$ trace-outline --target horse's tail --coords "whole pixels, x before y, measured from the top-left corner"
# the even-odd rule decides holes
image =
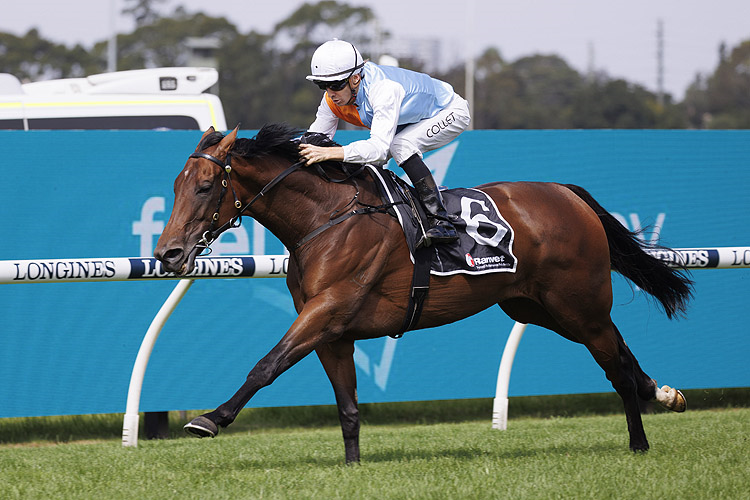
[[[609,244],[611,268],[630,280],[637,286],[657,299],[670,319],[678,314],[685,315],[688,302],[692,296],[693,282],[687,275],[685,269],[672,268],[663,261],[652,256],[645,250],[664,249],[660,246],[646,243],[638,238],[639,234],[629,230],[607,211],[585,189],[575,185],[564,185],[589,205],[595,212],[603,225]]]

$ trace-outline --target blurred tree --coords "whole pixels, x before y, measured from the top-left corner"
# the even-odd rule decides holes
[[[724,45],[720,48],[720,62],[714,73],[707,80],[702,88],[698,85],[692,86],[686,99],[687,103],[694,112],[691,116],[691,123],[705,128],[724,129],[750,128],[750,39],[735,47],[727,57]]]
[[[178,8],[170,17],[160,18],[156,22],[139,27],[130,34],[118,35],[117,39],[118,55],[118,69],[122,70],[169,66],[184,66],[188,63],[189,53],[186,43],[188,38],[197,37],[216,38],[223,46],[238,36],[237,28],[224,18],[214,18],[201,13],[190,14]],[[105,59],[107,47],[106,41],[96,44],[93,51],[98,58]]]
[[[583,78],[562,59],[556,56],[535,55],[521,58],[507,66],[506,70],[510,72],[510,76],[517,82],[515,97],[520,114],[516,116],[513,128],[569,128],[570,109],[574,95],[583,87]]]
[[[288,49],[301,45],[311,45],[313,49],[325,41],[335,38],[346,40],[353,43],[365,53],[373,42],[371,34],[375,33],[376,19],[371,9],[367,7],[355,7],[333,0],[324,0],[315,4],[305,3],[285,20],[278,24],[274,30],[274,45],[281,50]]]
[[[228,70],[233,75],[244,75],[241,79],[231,83],[233,90],[228,93],[224,90],[231,85],[226,77],[222,77],[222,95],[229,124],[241,122],[244,128],[258,128],[267,122],[285,122],[305,130],[313,120],[322,92],[304,78],[310,71],[310,59],[315,49],[326,40],[338,38],[350,41],[363,51],[372,43],[366,34],[374,32],[371,25],[376,20],[370,8],[364,7],[354,7],[335,1],[327,0],[314,4],[305,3],[285,20],[278,24],[268,37],[254,33],[239,38],[223,52],[220,60],[223,73]]]
[[[6,33],[0,33],[0,72],[10,73],[24,81],[35,81],[57,78],[80,77],[99,71],[96,58],[92,56],[81,46],[77,45],[70,49],[64,46],[46,40],[40,37],[39,33],[35,28],[27,32],[22,38]]]
[[[266,52],[267,36],[252,32],[247,35],[241,35],[231,40],[224,46],[219,54],[220,80],[221,97],[223,102],[228,126],[231,128],[240,123],[244,129],[257,129],[265,123],[278,121],[271,116],[269,107],[265,105],[269,92],[273,92],[272,59]]]
[[[706,82],[704,77],[700,73],[695,76],[694,81],[690,85],[686,91],[685,99],[683,104],[686,111],[686,117],[691,128],[703,128],[704,122],[708,120],[708,103],[706,89]]]
[[[639,85],[630,84],[624,80],[617,79],[603,82],[595,82],[585,87],[577,92],[570,115],[570,127],[575,128],[617,128],[622,129],[655,128],[657,123],[656,96]]]
[[[673,105],[668,95],[662,108],[658,104],[655,95],[640,86],[630,84],[622,80],[611,80],[602,73],[585,78],[556,55],[536,55],[522,58],[510,63],[504,61],[496,49],[488,49],[476,60],[475,103],[473,121],[475,128],[505,129],[626,128],[680,128],[686,125],[683,108]],[[459,67],[441,76],[459,89],[464,87],[463,67]]]
[[[156,5],[164,3],[167,0],[124,0],[126,6],[122,10],[122,14],[131,15],[134,19],[136,26],[139,27],[155,23],[161,16],[157,11]]]
[[[521,91],[522,83],[516,73],[509,69],[508,65],[496,48],[489,48],[478,57],[475,63],[475,102],[472,122],[474,129],[500,129],[515,128],[514,124],[518,123],[523,112],[521,100],[517,98]],[[451,84],[462,95],[466,80],[464,65],[458,65],[445,73],[433,75]]]

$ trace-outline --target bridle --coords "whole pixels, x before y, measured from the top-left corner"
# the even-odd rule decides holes
[[[188,157],[207,159],[221,168],[223,173],[223,178],[221,182],[222,187],[216,210],[212,216],[211,223],[208,230],[204,232],[196,247],[211,251],[210,246],[218,236],[228,229],[241,226],[241,219],[244,214],[256,201],[287,176],[305,165],[304,161],[300,161],[292,165],[278,175],[262,188],[259,193],[243,206],[237,195],[232,183],[231,170],[232,153],[228,153],[225,161],[207,153],[195,152]],[[224,224],[217,228],[218,219],[221,206],[228,190],[231,190],[234,200],[234,205],[238,212]]]
[[[207,159],[221,168],[223,173],[222,186],[216,210],[212,216],[210,227],[202,236],[196,244],[194,248],[202,248],[201,252],[208,250],[207,256],[211,251],[210,246],[218,236],[228,229],[240,227],[242,217],[253,204],[286,177],[307,164],[303,160],[295,163],[280,173],[263,187],[258,194],[243,206],[232,184],[231,167],[232,153],[228,153],[225,161],[207,153],[199,152],[194,152],[189,158]],[[376,206],[366,204],[358,200],[359,192],[358,184],[354,181],[356,194],[346,207],[359,204],[362,208],[353,209],[338,216],[343,209],[338,210],[332,214],[328,222],[317,228],[297,242],[293,250],[297,249],[326,230],[353,216],[375,213],[388,213],[393,206],[402,202],[397,202]],[[215,227],[218,222],[220,209],[226,194],[230,189],[234,198],[234,205],[238,212],[220,227]],[[347,177],[340,179],[331,179],[318,164],[314,164],[320,175],[329,182],[340,183],[354,178],[365,169],[365,164],[351,172],[344,168]]]

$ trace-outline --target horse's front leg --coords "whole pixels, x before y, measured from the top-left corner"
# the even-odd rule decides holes
[[[337,339],[344,330],[343,319],[342,309],[346,310],[349,305],[341,301],[336,302],[329,294],[322,294],[308,302],[290,328],[277,345],[263,358],[255,366],[249,373],[245,382],[232,398],[211,412],[195,418],[184,427],[187,432],[199,437],[213,437],[217,435],[220,427],[225,427],[232,423],[240,412],[258,390],[270,384],[281,374],[310,353],[320,345]]]
[[[341,339],[332,343],[322,345],[317,348],[316,352],[330,380],[334,390],[345,447],[345,458],[347,464],[360,462],[359,440],[360,421],[359,417],[356,386],[356,371],[353,357],[354,351],[354,345],[353,340],[345,340]]]

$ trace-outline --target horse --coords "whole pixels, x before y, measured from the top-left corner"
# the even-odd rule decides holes
[[[186,424],[185,431],[198,437],[215,437],[221,428],[231,424],[255,393],[314,350],[333,387],[344,443],[346,464],[360,462],[360,426],[353,355],[355,340],[399,335],[407,309],[413,266],[402,229],[388,210],[364,210],[358,215],[332,225],[333,217],[355,207],[377,207],[383,204],[370,174],[351,170],[339,161],[305,167],[298,154],[301,131],[281,123],[261,127],[254,138],[237,138],[238,128],[225,135],[209,127],[174,182],[175,206],[153,253],[166,270],[182,276],[192,272],[196,258],[223,231],[249,215],[271,231],[290,251],[286,283],[298,315],[279,342],[254,366],[237,392],[226,402]],[[476,187],[490,196],[515,232],[514,251],[518,261],[515,273],[433,276],[415,330],[453,323],[497,304],[514,321],[539,325],[587,348],[623,401],[631,451],[649,450],[640,411],[640,401],[656,401],[672,411],[683,412],[687,403],[681,391],[665,385],[660,388],[642,369],[610,317],[613,300],[611,270],[620,274],[653,297],[669,318],[685,314],[694,286],[685,270],[671,267],[647,253],[648,245],[617,221],[583,188],[569,184],[537,182],[494,182]],[[351,175],[330,181],[347,169]]]

